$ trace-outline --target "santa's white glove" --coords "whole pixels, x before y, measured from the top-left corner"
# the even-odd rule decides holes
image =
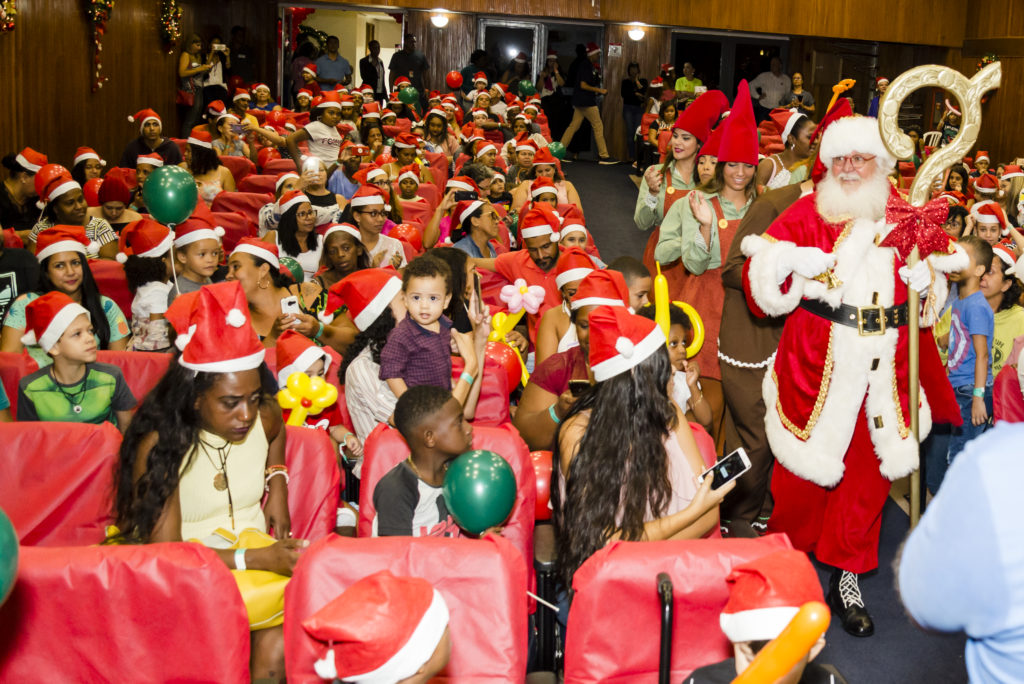
[[[168,295],[172,287],[171,283],[154,281],[145,284],[139,287],[136,292],[136,299],[144,310],[151,314],[162,314],[166,313],[168,306]]]
[[[921,295],[924,295],[930,287],[932,280],[932,275],[931,270],[926,261],[922,260],[912,267],[904,266],[899,269],[898,273],[901,279]]]
[[[797,247],[789,252],[785,257],[779,260],[777,271],[777,278],[780,285],[792,272],[809,279],[812,279],[826,272],[835,265],[835,255],[825,252],[819,248],[813,247]]]

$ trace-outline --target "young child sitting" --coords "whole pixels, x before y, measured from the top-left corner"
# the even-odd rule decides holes
[[[424,579],[412,577],[397,577],[387,570],[382,570],[357,581],[301,624],[310,636],[327,644],[326,653],[313,665],[317,675],[328,681],[418,684],[425,683],[444,669],[452,653],[448,606],[441,594]]]
[[[19,383],[17,416],[19,421],[50,421],[100,424],[106,421],[114,424],[124,433],[137,402],[118,367],[108,364],[96,363],[97,349],[89,312],[62,292],[52,291],[30,302],[26,308],[26,333],[22,339],[25,345],[38,345],[53,358],[53,363],[21,379]]]
[[[493,172],[492,182],[489,190],[488,199],[492,205],[502,205],[507,209],[510,205],[512,201],[512,195],[506,190],[506,179],[505,174],[498,170]]]
[[[380,356],[380,379],[386,381],[393,394],[399,398],[410,386],[431,385],[448,390],[452,388],[451,339],[455,339],[460,354],[465,361],[465,369],[455,386],[455,394],[460,403],[464,403],[477,374],[478,365],[471,333],[452,333],[452,322],[443,314],[452,296],[452,272],[445,262],[431,255],[424,255],[412,261],[403,273],[403,292],[408,314],[391,332]]]
[[[193,216],[175,227],[175,238],[173,244],[174,268],[176,272],[174,279],[174,286],[168,291],[168,305],[180,294],[197,291],[204,285],[212,282],[211,277],[217,269],[222,252],[220,239],[224,234],[223,228],[214,226],[206,219],[197,216]]]
[[[132,302],[132,337],[128,348],[133,351],[167,351],[171,348],[170,327],[164,316],[168,306],[168,296],[173,286],[168,282],[172,265],[169,255],[174,236],[168,228],[148,218],[144,218],[126,225],[120,236],[120,250],[115,260],[123,264],[130,291],[136,293]]]
[[[473,428],[465,419],[461,405],[448,390],[428,385],[413,386],[399,398],[394,411],[394,423],[410,448],[411,454],[383,477],[375,487],[372,498],[376,514],[373,523],[373,536],[460,536],[461,532],[449,513],[441,493],[448,462],[471,448]]]
[[[401,168],[398,175],[399,201],[403,203],[410,202],[415,202],[426,203],[425,198],[418,196],[417,192],[420,182],[420,176],[419,165],[415,162]]]
[[[698,423],[710,433],[712,418],[711,408],[708,402],[704,399],[699,380],[700,376],[699,365],[695,362],[689,362],[686,353],[687,343],[692,337],[693,331],[689,318],[679,306],[669,305],[670,325],[668,339],[669,356],[674,370],[672,396],[676,403],[687,412],[687,417]],[[655,321],[655,307],[650,304],[637,311],[641,315]]]

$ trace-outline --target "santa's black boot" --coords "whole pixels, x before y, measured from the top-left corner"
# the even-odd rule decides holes
[[[827,600],[831,609],[840,619],[844,630],[851,635],[858,637],[868,637],[874,633],[873,621],[866,609],[860,592],[857,574],[836,568],[832,572]]]

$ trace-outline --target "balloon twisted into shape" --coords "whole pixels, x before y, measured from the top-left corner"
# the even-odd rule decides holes
[[[291,411],[286,424],[295,426],[304,424],[307,415],[317,415],[336,402],[338,397],[337,388],[320,377],[311,378],[302,372],[293,372],[287,379],[285,387],[278,392],[277,399],[280,406]]]
[[[488,337],[489,341],[508,344],[507,336],[515,327],[525,313],[534,314],[538,313],[545,297],[545,290],[539,286],[528,286],[525,280],[520,278],[512,284],[503,286],[499,293],[499,299],[508,307],[508,312],[499,312],[492,317],[492,330]],[[516,346],[509,345],[516,354],[522,368],[522,384],[526,384],[529,377],[525,364]]]

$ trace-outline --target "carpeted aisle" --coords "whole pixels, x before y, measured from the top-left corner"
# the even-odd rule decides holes
[[[619,256],[628,255],[641,259],[649,233],[638,231],[633,221],[633,213],[638,192],[636,184],[630,179],[628,164],[624,163],[612,166],[603,166],[591,161],[578,161],[564,166],[566,176],[575,186],[580,196],[588,229],[592,234],[603,259],[607,264]]]

